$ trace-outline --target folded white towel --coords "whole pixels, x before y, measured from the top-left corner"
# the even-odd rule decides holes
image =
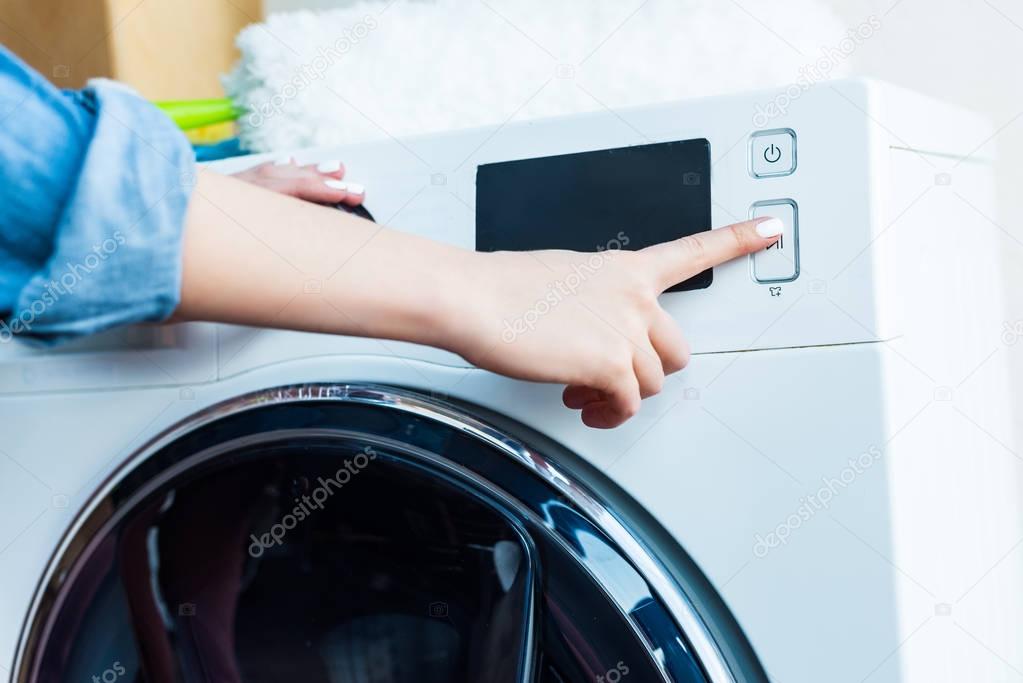
[[[253,112],[241,120],[242,144],[254,151],[272,151],[351,142],[535,117],[693,97],[817,79],[807,68],[819,64],[833,77],[847,70],[850,30],[817,0],[629,0],[437,0],[430,2],[395,0],[389,3],[364,1],[343,9],[275,14],[241,32],[236,40],[243,58],[223,82],[230,98]]]

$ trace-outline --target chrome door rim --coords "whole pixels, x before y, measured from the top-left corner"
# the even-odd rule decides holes
[[[669,612],[685,635],[711,683],[737,683],[717,641],[689,597],[658,558],[589,489],[518,439],[450,405],[412,391],[373,384],[343,383],[305,383],[256,391],[217,403],[182,420],[160,433],[134,452],[109,475],[80,510],[47,562],[47,568],[36,588],[28,614],[22,626],[11,674],[11,682],[23,681],[31,636],[44,621],[51,606],[44,609],[43,600],[51,588],[64,580],[59,575],[61,560],[67,558],[70,547],[98,506],[129,472],[157,452],[196,430],[221,419],[259,408],[303,402],[355,403],[390,408],[435,421],[474,437],[519,462],[575,504],[591,522],[619,546]]]

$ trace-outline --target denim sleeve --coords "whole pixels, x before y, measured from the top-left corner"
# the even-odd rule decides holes
[[[167,319],[179,302],[181,271],[181,238],[188,201],[196,176],[194,155],[186,139],[166,116],[127,87],[110,81],[94,80],[82,91],[59,91],[0,45],[0,319],[0,342],[16,337],[43,343],[54,343],[122,324]]]

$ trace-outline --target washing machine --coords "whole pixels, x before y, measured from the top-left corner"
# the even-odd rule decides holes
[[[306,681],[402,683],[406,681],[764,683],[1014,680],[1023,666],[1020,477],[1008,368],[1021,326],[1004,318],[998,263],[1007,239],[993,207],[991,127],[969,113],[882,83],[854,80],[549,119],[295,153],[301,163],[337,158],[368,188],[367,214],[380,223],[477,250],[632,248],[765,214],[781,217],[787,226],[779,245],[679,283],[661,299],[692,341],[692,362],[622,428],[589,430],[560,401],[561,388],[501,378],[440,350],[396,342],[197,323],[123,328],[46,352],[13,343],[0,347],[0,668],[11,681]],[[540,306],[508,324],[525,334],[545,321]],[[320,297],[329,274],[311,273],[298,297]],[[254,156],[218,164],[227,173],[262,160]]]

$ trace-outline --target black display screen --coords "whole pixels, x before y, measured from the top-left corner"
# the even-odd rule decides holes
[[[556,249],[592,252],[609,248],[637,249],[710,229],[711,218],[710,171],[710,144],[705,138],[486,164],[478,167],[476,182],[476,242],[478,251]],[[713,280],[710,268],[668,291],[707,288]]]

